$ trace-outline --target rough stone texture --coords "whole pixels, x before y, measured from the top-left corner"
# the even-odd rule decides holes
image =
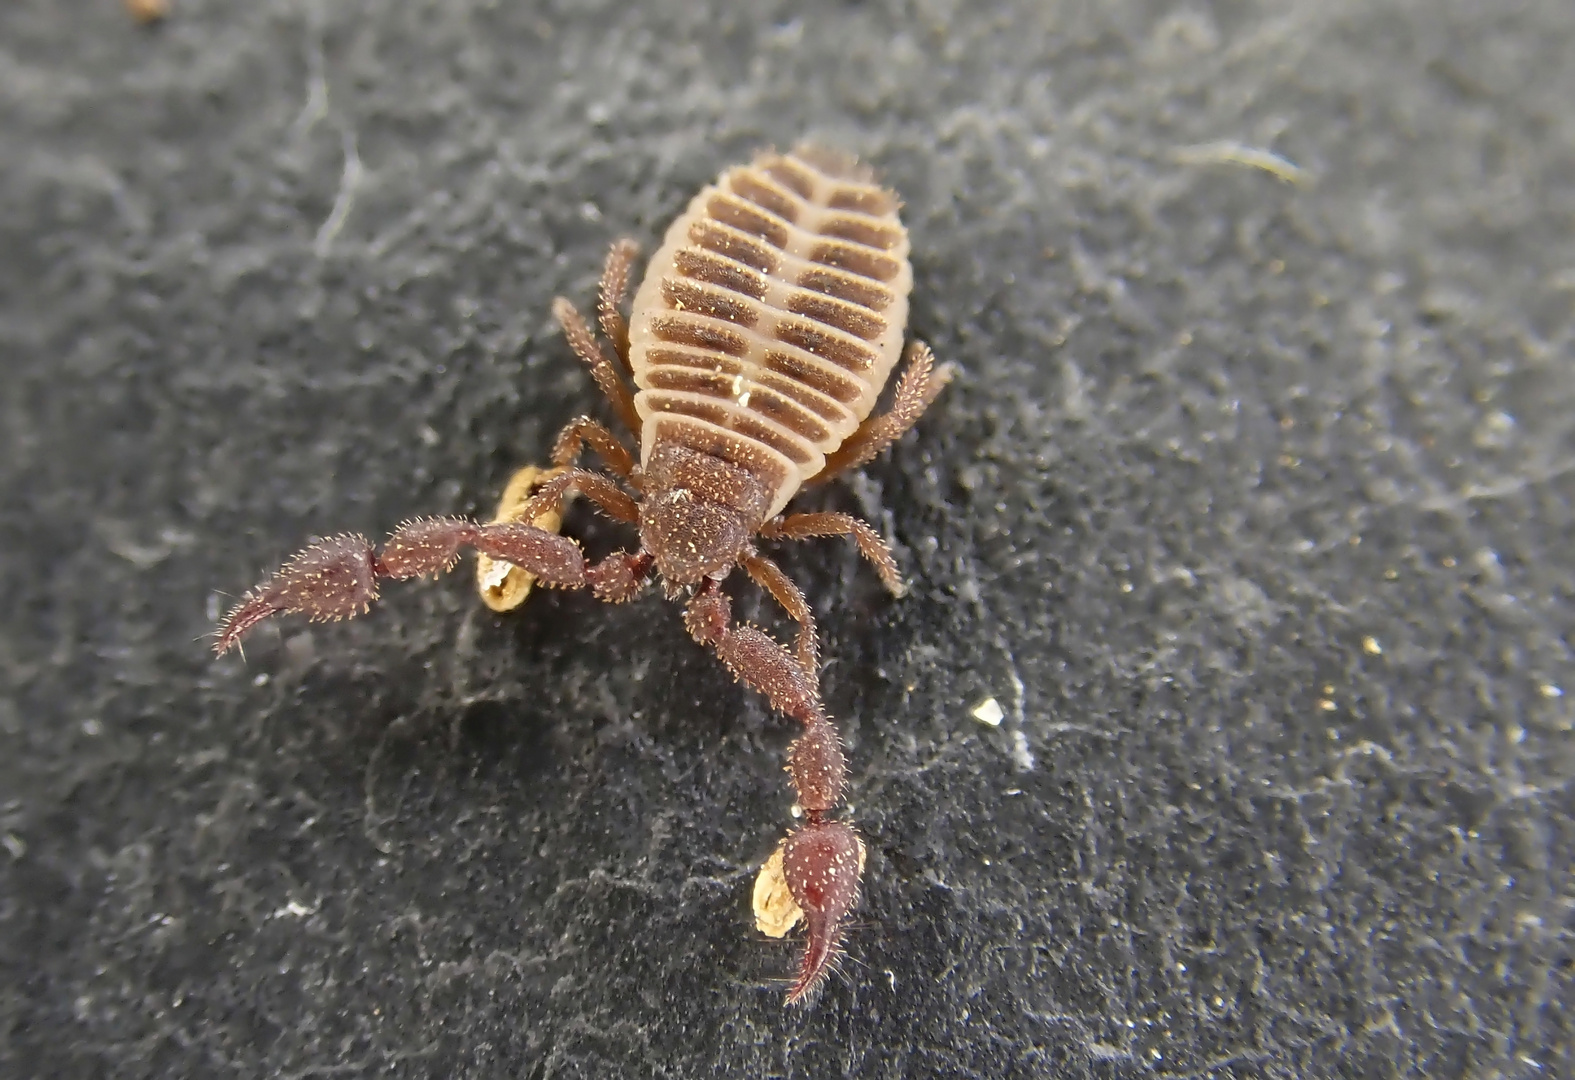
[[[5,4],[0,17],[0,1066],[8,1076],[1037,1077],[1559,1076],[1575,1068],[1571,1049],[1575,414],[1575,4],[1540,2],[1052,3],[1030,0],[325,3],[176,1],[172,21],[146,33],[112,5]],[[389,530],[409,513],[489,512],[506,477],[597,395],[546,318],[555,292],[588,304],[605,244],[624,233],[650,244],[698,186],[754,147],[810,135],[863,152],[905,196],[917,263],[913,329],[964,370],[916,433],[854,481],[808,502],[869,513],[896,541],[914,593],[892,603],[846,543],[804,544],[783,556],[824,616],[827,700],[848,743],[853,812],[869,843],[868,886],[843,972],[812,1011],[780,1007],[797,948],[751,929],[751,878],[789,823],[783,756],[792,733],[694,644],[658,595],[618,609],[557,592],[499,619],[478,604],[468,573],[388,589],[374,617],[322,628],[283,620],[219,663],[202,644],[219,608],[316,532]],[[1218,157],[1222,142],[1274,151],[1306,171],[1300,185]],[[567,527],[605,551],[618,532],[578,511]],[[992,695],[1005,713],[996,729],[969,714]],[[744,588],[741,615],[776,618]]]

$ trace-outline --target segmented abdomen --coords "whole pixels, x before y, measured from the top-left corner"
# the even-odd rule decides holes
[[[729,172],[700,192],[667,232],[631,306],[630,346],[646,461],[658,440],[672,440],[741,464],[773,488],[773,516],[871,411],[901,352],[912,275],[907,234],[898,217],[899,200],[851,157],[802,146],[788,155],[769,153]]]

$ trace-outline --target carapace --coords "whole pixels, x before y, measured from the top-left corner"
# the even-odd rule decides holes
[[[828,480],[870,460],[912,426],[952,375],[921,342],[912,344],[887,412],[871,414],[901,354],[912,274],[897,197],[851,156],[803,145],[788,154],[766,152],[703,189],[668,230],[636,292],[627,322],[619,310],[638,248],[628,240],[613,244],[601,279],[599,319],[612,359],[572,303],[559,297],[552,311],[638,449],[638,460],[617,433],[586,415],[569,422],[554,443],[551,474],[532,473],[517,489],[542,483],[504,519],[486,525],[458,517],[421,518],[402,524],[378,551],[361,535],[331,536],[301,551],[232,610],[219,626],[215,648],[222,655],[259,621],[282,611],[333,620],[363,613],[377,596],[379,578],[405,579],[450,570],[464,547],[558,588],[590,587],[602,601],[630,601],[655,574],[670,599],[684,599],[684,623],[695,641],[712,648],[732,673],[804,727],[788,753],[788,768],[804,821],[781,846],[782,873],[806,924],[808,943],[787,1000],[801,1001],[821,983],[840,947],[844,921],[857,900],[863,845],[850,823],[832,817],[842,800],[846,759],[820,698],[815,620],[801,590],[755,542],[850,535],[893,595],[904,591],[891,550],[868,524],[846,513],[781,513],[803,484]],[[638,527],[639,545],[589,564],[575,541],[531,523],[549,522],[576,490],[610,517]],[[722,582],[737,567],[775,598],[799,627],[792,651],[753,626],[735,625]],[[586,445],[602,459],[606,473],[575,466]]]

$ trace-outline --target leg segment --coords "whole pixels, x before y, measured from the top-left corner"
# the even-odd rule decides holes
[[[605,426],[585,415],[573,420],[560,431],[553,449],[551,459],[554,467],[571,467],[586,444],[590,445],[616,475],[627,480],[637,471],[633,458],[621,441]]]
[[[788,995],[789,1004],[804,1000],[821,985],[840,950],[844,921],[856,902],[863,861],[863,846],[852,826],[827,816],[841,803],[845,779],[845,761],[838,736],[825,713],[812,677],[788,650],[755,627],[731,625],[730,603],[715,580],[709,580],[685,607],[685,624],[696,641],[713,648],[737,679],[765,695],[774,708],[803,723],[803,732],[790,748],[787,768],[807,823],[785,840],[783,868],[789,889],[805,918],[807,939],[799,973]]]
[[[633,499],[606,476],[583,469],[571,468],[565,470],[541,485],[520,512],[520,520],[530,521],[553,510],[561,511],[563,501],[571,488],[588,498],[613,519],[627,523],[636,523],[639,518],[638,508]]]
[[[750,626],[732,627],[730,602],[715,580],[709,580],[691,599],[685,609],[685,625],[697,642],[712,647],[735,678],[766,696],[773,708],[808,726],[827,722],[816,687],[811,677],[788,650],[757,628]]]
[[[868,462],[908,431],[936,398],[956,372],[950,364],[935,367],[933,354],[927,345],[915,341],[907,351],[908,364],[898,384],[891,409],[886,413],[868,418],[839,448],[827,456],[824,468],[811,482],[820,483]]]
[[[852,535],[862,555],[873,564],[886,587],[894,596],[902,597],[906,591],[892,553],[882,538],[865,522],[848,514],[829,512],[795,514],[773,520],[762,527],[760,535],[767,538],[800,539],[815,537]]]
[[[447,571],[456,563],[463,546],[526,569],[543,585],[573,588],[587,584],[587,567],[575,541],[520,522],[481,525],[459,517],[413,519],[396,530],[378,553],[363,536],[348,534],[325,539],[299,552],[267,581],[252,590],[221,622],[214,648],[219,655],[236,645],[252,626],[277,613],[305,614],[313,621],[348,618],[364,613],[378,595],[377,580],[384,577],[400,580]]]
[[[740,560],[744,568],[754,582],[769,592],[773,597],[800,626],[796,646],[796,659],[818,685],[818,639],[813,615],[801,590],[772,560],[755,553],[748,553]]]
[[[641,428],[641,422],[634,408],[631,392],[617,369],[607,358],[587,324],[572,303],[560,296],[553,301],[552,310],[573,350],[589,367],[598,386],[614,407],[624,425],[638,438]]]
[[[589,567],[586,572],[587,579],[598,599],[612,603],[622,603],[634,599],[644,587],[654,560],[650,555],[623,551],[613,553],[600,562]]]
[[[627,290],[632,266],[639,253],[639,245],[631,239],[625,238],[614,242],[607,255],[599,288],[599,320],[603,333],[612,344],[624,376],[632,380],[633,375],[629,354],[628,324],[619,310]]]

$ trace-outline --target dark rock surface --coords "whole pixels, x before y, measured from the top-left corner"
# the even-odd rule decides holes
[[[1575,469],[1575,5],[1540,3],[1047,3],[1028,0],[436,4],[177,1],[170,22],[146,32],[111,5],[6,4],[0,18],[0,1069],[8,1076],[1246,1077],[1571,1075]],[[789,823],[785,726],[691,642],[659,596],[613,610],[577,594],[539,595],[508,619],[481,609],[467,574],[388,590],[373,617],[327,627],[282,620],[218,663],[201,640],[222,606],[315,532],[384,532],[412,513],[487,512],[513,467],[543,459],[556,426],[599,402],[546,315],[555,292],[588,302],[606,243],[628,233],[649,244],[698,186],[757,146],[811,135],[861,152],[906,196],[917,258],[913,329],[965,373],[896,452],[806,503],[868,513],[896,542],[914,593],[892,603],[846,544],[801,545],[783,556],[824,617],[827,699],[850,743],[853,815],[871,846],[866,895],[842,973],[808,1012],[780,1006],[797,945],[759,937],[747,910],[754,871]],[[607,551],[618,531],[579,513],[570,529]],[[1298,183],[1253,165],[1254,149],[1296,163]],[[969,715],[989,696],[1005,711],[998,729]],[[740,588],[742,615],[772,621],[773,610]]]

